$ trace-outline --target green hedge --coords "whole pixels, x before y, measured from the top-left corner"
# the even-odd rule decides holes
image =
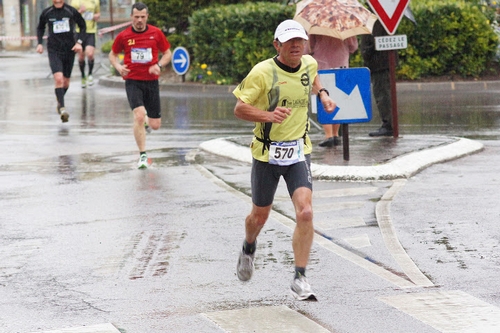
[[[293,18],[295,11],[295,5],[283,5],[287,1],[265,2],[250,2],[226,5],[208,5],[215,1],[202,1],[206,8],[194,10],[196,3],[186,7],[185,2],[178,0],[172,1],[148,0],[147,2],[154,10],[150,10],[150,23],[162,27],[174,48],[178,46],[186,46],[190,52],[192,66],[188,75],[192,80],[207,83],[230,84],[240,82],[256,63],[275,55],[275,50],[272,43],[275,28],[283,20]],[[408,39],[408,49],[399,50],[399,66],[397,70],[398,78],[412,80],[430,76],[459,75],[465,77],[478,77],[487,70],[492,62],[499,58],[497,54],[499,37],[495,34],[494,23],[495,13],[492,7],[480,5],[481,1],[447,0],[412,0],[410,4],[416,20],[416,25],[404,17],[395,34],[406,34]],[[191,13],[187,32],[178,30],[183,25],[171,18],[182,11]],[[350,58],[350,67],[364,66],[358,51]],[[165,6],[184,7],[177,10],[157,10]],[[176,26],[177,32],[172,34],[168,32],[167,26]],[[227,4],[233,0],[220,1]]]
[[[411,7],[417,22],[416,25],[406,18],[402,20],[395,34],[406,34],[408,39],[408,49],[399,50],[399,66],[397,72],[398,78],[412,80],[430,76],[457,75],[465,77],[477,77],[488,69],[489,64],[494,60],[498,44],[498,38],[491,24],[495,14],[491,8],[472,2],[445,0],[412,0]],[[257,62],[274,55],[275,51],[272,43],[274,28],[284,19],[292,18],[296,7],[269,3],[247,3],[245,4],[213,7],[194,12],[190,19],[190,32],[189,37],[190,45],[195,61],[190,78],[204,82],[229,83],[239,82]],[[351,67],[363,66],[359,51],[351,57]],[[200,64],[207,64],[207,69],[200,69]]]
[[[288,6],[276,3],[262,2],[240,4],[224,6],[215,6],[194,12],[190,19],[189,45],[194,61],[194,79],[199,78],[199,65],[207,64],[213,76],[219,79],[226,79],[225,83],[235,83],[243,79],[251,68],[258,62],[273,56],[277,53],[272,44],[276,27],[281,21],[293,17],[295,6]]]
[[[175,35],[174,39],[177,39],[186,33],[190,29],[189,22],[189,18],[194,11],[219,5],[227,5],[247,2],[252,0],[199,0],[195,1],[175,0],[142,0],[148,6],[150,14],[148,22],[164,30],[168,35],[173,34]],[[284,0],[266,0],[273,2],[281,2]]]
[[[486,7],[463,1],[439,0],[414,0],[411,5],[417,22],[417,26],[408,20],[403,20],[398,29],[397,34],[406,34],[408,38],[408,48],[399,52],[400,57],[398,77],[408,79],[415,79],[427,76],[458,75],[465,77],[469,76],[476,77],[486,70],[489,64],[495,57],[498,42],[498,38],[492,26],[493,11]]]

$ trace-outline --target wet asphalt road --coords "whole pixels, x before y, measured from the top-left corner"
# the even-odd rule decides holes
[[[20,54],[0,57],[0,141],[4,149],[0,170],[0,331],[27,333],[110,323],[120,332],[376,332],[500,332],[498,291],[499,255],[498,209],[500,156],[498,90],[470,90],[466,93],[400,92],[402,140],[367,140],[366,132],[376,127],[377,121],[352,127],[351,165],[384,162],[379,148],[390,147],[400,155],[431,144],[436,136],[462,136],[483,142],[484,151],[457,160],[432,166],[407,180],[368,182],[315,181],[315,222],[318,233],[311,255],[308,277],[320,299],[319,303],[295,302],[288,293],[292,271],[291,234],[293,211],[283,186],[278,191],[275,212],[260,237],[254,279],[244,285],[235,277],[235,265],[243,234],[243,221],[249,210],[249,165],[201,152],[199,143],[219,137],[248,137],[251,126],[232,117],[233,98],[224,94],[192,94],[162,91],[163,129],[148,136],[148,148],[154,164],[144,172],[134,168],[138,156],[131,130],[132,119],[123,89],[96,85],[84,90],[79,87],[79,74],[76,66],[66,104],[71,115],[69,124],[61,124],[55,109],[54,95],[46,55]],[[313,158],[324,163],[345,165],[340,149],[321,151]],[[390,212],[389,225],[377,212]],[[312,137],[318,142],[322,135],[317,131]],[[104,65],[95,76],[105,74]]]

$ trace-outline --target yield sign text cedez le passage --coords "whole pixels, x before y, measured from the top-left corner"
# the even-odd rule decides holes
[[[389,35],[393,35],[395,32],[401,20],[408,5],[410,0],[368,0],[368,3],[372,9],[376,14],[382,24]]]
[[[379,51],[383,51],[399,49],[406,49],[408,45],[407,42],[407,36],[405,35],[394,35],[390,36],[383,36],[375,37],[375,50]]]

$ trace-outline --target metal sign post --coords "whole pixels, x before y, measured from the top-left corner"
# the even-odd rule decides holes
[[[387,36],[375,37],[376,51],[388,51],[389,59],[389,65],[390,85],[391,89],[392,119],[393,137],[396,138],[399,136],[399,125],[397,108],[396,75],[396,53],[398,49],[402,49],[407,48],[407,35],[394,35],[392,36]]]
[[[393,137],[398,139],[399,135],[399,127],[398,112],[397,103],[396,80],[396,50],[389,50],[389,67],[390,79],[391,93],[392,117]]]

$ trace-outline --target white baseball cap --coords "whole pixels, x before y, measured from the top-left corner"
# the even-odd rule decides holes
[[[290,19],[284,21],[277,26],[275,33],[274,38],[279,40],[282,44],[293,38],[301,38],[308,41],[308,37],[302,25],[296,21]]]

